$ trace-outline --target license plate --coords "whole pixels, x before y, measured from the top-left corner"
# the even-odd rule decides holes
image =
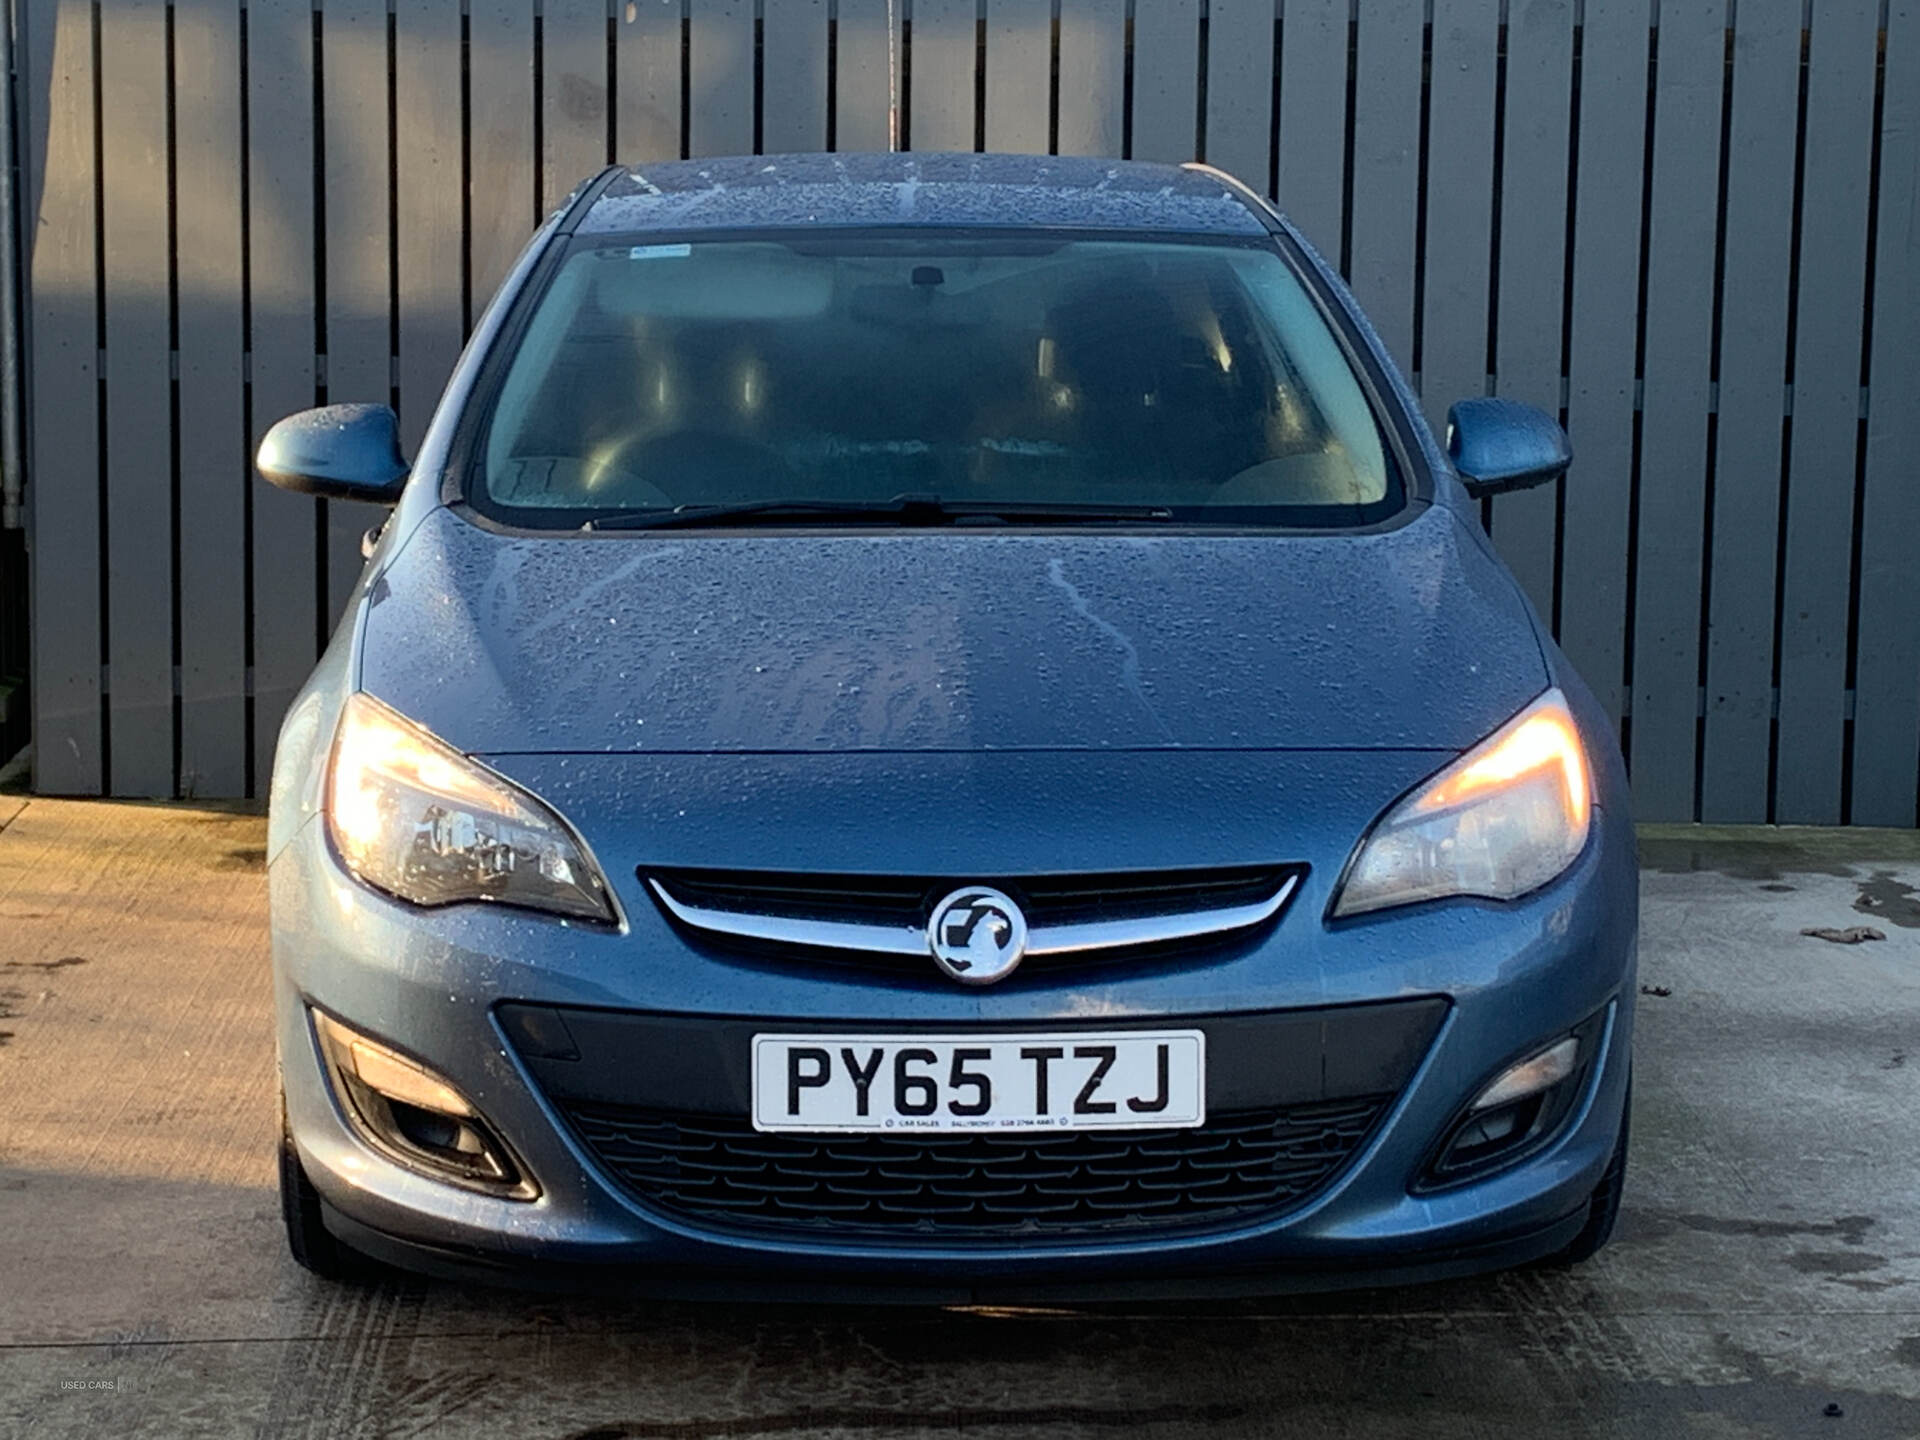
[[[1191,1128],[1204,1123],[1205,1036],[1198,1030],[1093,1033],[965,1035],[755,1035],[752,1056],[753,1123],[760,1131],[998,1131]]]

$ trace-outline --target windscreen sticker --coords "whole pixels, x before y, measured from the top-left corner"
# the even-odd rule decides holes
[[[629,258],[635,260],[674,258],[685,258],[691,255],[691,245],[687,243],[674,243],[637,246],[631,248]]]

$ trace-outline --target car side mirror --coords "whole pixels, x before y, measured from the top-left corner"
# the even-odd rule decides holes
[[[277,487],[294,492],[391,506],[399,501],[409,469],[400,449],[397,417],[389,406],[377,404],[339,404],[306,410],[281,419],[264,435],[255,460],[260,476]]]
[[[1462,400],[1448,410],[1447,451],[1471,498],[1478,498],[1539,485],[1559,478],[1569,467],[1573,455],[1567,433],[1553,418],[1529,404],[1493,397]]]

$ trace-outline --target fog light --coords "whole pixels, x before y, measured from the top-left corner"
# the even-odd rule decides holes
[[[1597,1056],[1605,1050],[1611,1004],[1558,1039],[1503,1070],[1483,1085],[1450,1121],[1413,1188],[1416,1194],[1478,1179],[1518,1163],[1553,1141],[1575,1109]]]
[[[1486,1111],[1536,1094],[1552,1087],[1572,1074],[1578,1061],[1580,1047],[1578,1037],[1570,1036],[1547,1049],[1505,1071],[1476,1098],[1470,1108],[1474,1112]]]
[[[503,1198],[532,1199],[540,1193],[475,1107],[448,1083],[416,1063],[319,1011],[313,1010],[314,1026],[336,1093],[355,1128],[369,1144],[405,1166],[439,1180]]]

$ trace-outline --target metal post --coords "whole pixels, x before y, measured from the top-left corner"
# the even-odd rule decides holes
[[[21,325],[19,205],[17,193],[15,32],[13,6],[6,0],[0,0],[0,531],[23,527],[24,463],[21,370],[22,340]]]
[[[888,118],[888,150],[894,152],[900,149],[901,108],[900,81],[900,60],[901,38],[896,11],[897,0],[887,0],[888,73],[889,87]]]

